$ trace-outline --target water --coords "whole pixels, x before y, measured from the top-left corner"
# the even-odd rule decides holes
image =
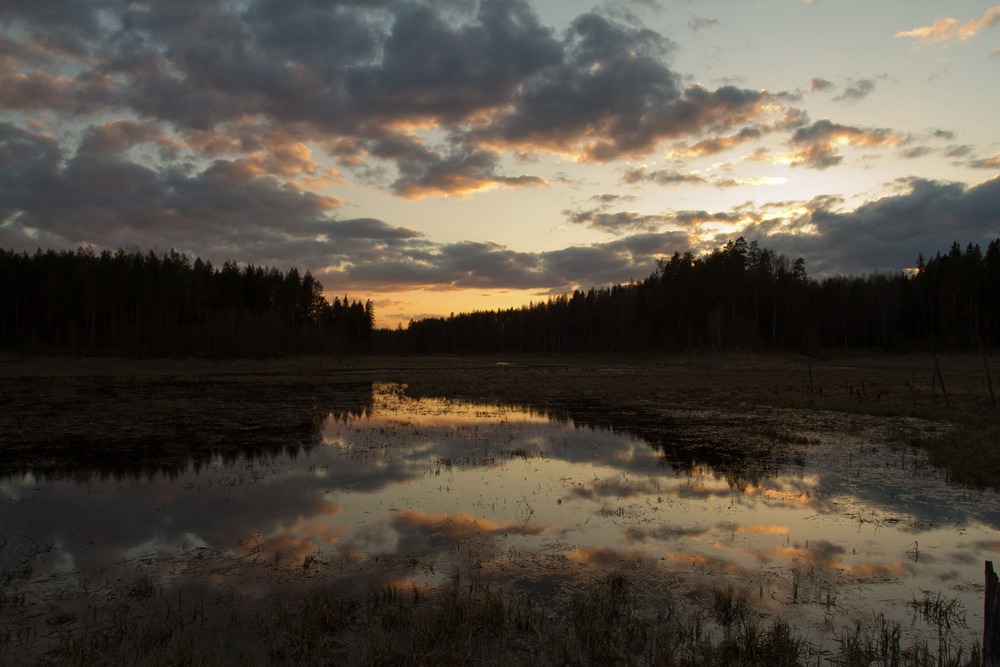
[[[319,442],[304,449],[277,449],[254,456],[217,456],[186,467],[131,475],[82,469],[55,476],[28,472],[1,480],[0,562],[8,590],[23,595],[24,609],[6,612],[11,622],[39,624],[54,607],[79,614],[95,599],[143,575],[164,591],[262,601],[270,595],[316,586],[358,595],[385,583],[417,589],[465,575],[534,593],[556,609],[597,570],[610,569],[630,575],[647,605],[666,599],[695,612],[711,607],[713,590],[729,588],[749,594],[765,616],[787,618],[817,647],[828,647],[837,635],[880,614],[903,623],[909,639],[938,638],[939,622],[924,617],[915,602],[939,600],[952,606],[945,639],[959,645],[974,642],[982,628],[983,560],[1000,560],[1000,504],[996,494],[953,487],[917,452],[894,445],[901,423],[839,415],[778,411],[728,412],[678,407],[667,424],[627,422],[579,408],[553,416],[525,409],[439,400],[411,400],[398,385],[376,385],[367,411],[331,414],[319,427]]]

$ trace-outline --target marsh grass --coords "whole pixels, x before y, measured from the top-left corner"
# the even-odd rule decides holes
[[[908,605],[912,612],[914,623],[919,619],[926,623],[937,627],[941,630],[949,630],[953,627],[966,627],[966,620],[965,610],[957,598],[944,599],[939,592],[932,596],[929,592],[924,592],[923,598],[918,599],[915,595]]]
[[[902,628],[899,623],[888,619],[881,613],[876,613],[869,622],[857,621],[853,630],[843,632],[840,637],[838,655],[826,658],[831,664],[848,666],[863,665],[877,665],[887,667],[979,667],[982,663],[981,651],[978,645],[956,646],[943,637],[943,626],[938,622],[938,646],[934,649],[927,640],[908,645],[904,644]]]
[[[316,587],[275,598],[248,600],[226,591],[212,597],[150,587],[145,576],[122,584],[104,601],[48,626],[46,633],[29,637],[0,632],[0,660],[3,664],[118,665],[132,664],[177,665],[357,664],[362,665],[654,665],[696,667],[715,665],[779,666],[820,665],[911,667],[975,667],[981,663],[974,646],[963,651],[945,643],[936,648],[924,643],[905,646],[901,626],[881,615],[842,633],[835,651],[821,653],[784,620],[765,616],[750,592],[718,589],[710,608],[682,610],[668,594],[651,598],[639,579],[624,571],[611,571],[567,583],[561,604],[514,587],[502,588],[472,570],[458,572],[438,587],[424,588],[409,584],[377,584],[361,595],[349,596]],[[928,598],[928,611],[940,626],[951,611]]]

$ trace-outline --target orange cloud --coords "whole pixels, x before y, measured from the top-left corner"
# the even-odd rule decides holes
[[[29,74],[16,71],[3,73],[0,77],[0,107],[10,110],[33,110],[45,108],[64,108],[71,105],[74,85],[74,80],[64,75],[52,75],[45,71],[37,70]]]
[[[858,148],[895,147],[901,144],[904,138],[897,133],[881,128],[869,129],[837,124],[825,119],[796,131],[791,140],[793,152],[789,159],[792,166],[807,166],[818,169],[823,169],[840,163],[842,159],[839,147],[845,145]]]
[[[761,130],[753,128],[746,128],[736,134],[723,137],[715,137],[703,140],[691,145],[680,143],[673,145],[668,152],[671,157],[696,158],[719,153],[752,140],[761,138],[764,134]]]
[[[997,25],[1000,21],[1000,4],[989,9],[980,17],[963,23],[958,19],[949,17],[939,19],[929,26],[920,27],[897,33],[896,38],[911,38],[917,40],[922,47],[933,44],[966,41],[978,35],[982,30]]]
[[[548,184],[543,178],[532,176],[504,177],[469,174],[457,172],[439,174],[431,182],[404,184],[396,190],[406,200],[416,200],[431,196],[463,195],[499,187],[519,187],[544,186]]]

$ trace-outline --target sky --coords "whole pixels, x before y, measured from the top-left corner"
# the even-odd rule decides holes
[[[333,296],[374,301],[377,327],[396,327],[412,319],[524,305],[576,290],[644,279],[673,252],[703,254],[740,235],[805,263],[811,277],[912,270],[919,255],[1000,238],[1000,6],[991,1],[860,0],[369,0],[5,0],[0,6],[0,248],[176,250],[220,265],[227,260],[312,272]]]

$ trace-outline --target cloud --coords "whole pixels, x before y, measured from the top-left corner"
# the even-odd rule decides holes
[[[693,150],[722,150],[712,146],[746,140],[773,116],[787,111],[787,96],[729,86],[713,89],[689,84],[664,61],[673,44],[654,31],[592,13],[577,17],[562,35],[543,25],[525,0],[482,0],[456,12],[440,2],[378,2],[290,3],[277,1],[103,4],[51,0],[43,11],[24,3],[6,9],[1,17],[11,29],[0,44],[0,107],[12,112],[52,112],[90,125],[83,152],[122,152],[146,143],[182,156],[246,158],[272,176],[292,180],[301,187],[320,187],[345,175],[318,171],[310,151],[320,147],[336,158],[338,165],[405,198],[457,195],[487,188],[544,185],[535,174],[506,174],[499,168],[505,151],[529,159],[537,152],[564,153],[582,161],[601,162],[646,155],[667,140],[692,140]],[[447,137],[445,146],[432,144],[432,130]]]
[[[215,160],[202,170],[186,170],[172,165],[154,170],[113,152],[82,152],[68,158],[53,138],[2,122],[0,132],[0,240],[2,246],[29,249],[39,246],[61,248],[90,244],[106,247],[169,247],[217,261],[238,257],[262,263],[297,264],[320,267],[421,245],[422,238],[416,231],[366,218],[339,220],[332,216],[341,207],[338,199],[295,188],[262,172],[253,159]]]
[[[945,157],[956,158],[965,157],[972,153],[974,149],[971,145],[964,144],[966,145],[954,145],[947,148],[945,152]]]
[[[661,170],[647,171],[643,166],[623,173],[620,179],[626,183],[635,183],[650,182],[662,185],[700,184],[708,183],[708,179],[697,173],[684,173],[673,170]]]
[[[787,182],[788,179],[784,177],[730,177],[726,178],[713,179],[713,185],[718,188],[728,188],[746,186],[764,186],[781,185]]]
[[[591,200],[599,203],[603,206],[607,206],[620,201],[633,201],[638,198],[633,195],[603,194],[601,195],[595,195],[589,198]]]
[[[728,177],[708,176],[704,174],[695,172],[684,173],[673,170],[661,170],[647,171],[643,166],[623,173],[620,179],[626,183],[653,183],[666,186],[707,184],[720,188],[728,188],[746,185],[776,185],[784,183],[788,180],[783,177]]]
[[[98,125],[92,125],[84,133],[77,152],[84,153],[119,154],[125,152],[137,145],[146,144],[153,144],[169,152],[178,150],[182,144],[163,133],[157,124],[147,123],[126,119],[119,119]]]
[[[747,127],[732,135],[713,137],[702,140],[692,145],[676,144],[670,148],[670,155],[675,157],[688,158],[696,158],[723,152],[750,141],[760,139],[765,133],[763,129],[755,127]]]
[[[701,17],[699,16],[692,16],[688,22],[688,26],[694,33],[704,29],[717,26],[720,23],[718,19]]]
[[[658,233],[663,229],[687,230],[685,234],[695,233],[701,226],[708,224],[732,224],[746,221],[746,216],[738,212],[719,212],[713,213],[702,210],[692,210],[672,211],[656,214],[627,211],[607,212],[607,207],[563,212],[569,223],[583,225],[590,228],[611,233],[617,235]]]
[[[563,60],[526,81],[508,109],[471,134],[473,139],[496,146],[567,153],[583,161],[600,162],[649,154],[661,141],[708,131],[720,131],[767,116],[776,100],[768,93],[725,86],[713,91],[699,85],[682,88],[679,76],[664,65],[660,59],[669,46],[663,38],[650,30],[627,28],[592,13],[575,19],[565,40]]]
[[[525,175],[511,177],[497,174],[501,156],[494,152],[465,146],[457,148],[449,155],[441,155],[414,138],[397,136],[374,144],[371,149],[372,155],[395,159],[400,176],[390,185],[393,191],[407,199],[419,199],[427,196],[440,195],[463,194],[498,186],[519,187],[547,185],[543,178]]]
[[[1000,169],[1000,153],[993,156],[970,161],[968,164],[971,167],[979,169]]]
[[[838,147],[844,145],[869,148],[880,147],[894,147],[903,142],[903,137],[893,131],[882,128],[867,129],[843,125],[824,119],[799,129],[793,134],[790,143],[793,149],[791,164],[795,166],[805,166],[816,169],[824,169],[842,163],[843,157]]]
[[[650,214],[645,214],[632,211],[623,211],[612,213],[606,213],[595,210],[585,210],[581,211],[565,211],[569,223],[585,225],[590,228],[619,235],[629,232],[646,231],[657,231],[671,220],[669,216]]]
[[[853,102],[862,100],[874,91],[875,87],[875,81],[871,79],[857,79],[850,81],[848,85],[841,94],[834,98],[836,101]]]
[[[900,151],[899,155],[905,159],[913,159],[926,156],[934,152],[934,149],[928,146],[916,146]]]
[[[776,225],[769,229],[764,225],[750,226],[743,231],[750,237],[760,238],[763,245],[793,256],[804,256],[811,275],[850,274],[878,271],[897,271],[915,265],[917,255],[943,250],[952,242],[986,244],[1000,235],[1000,177],[969,187],[961,184],[914,178],[900,182],[907,189],[902,193],[883,197],[849,210],[839,209],[840,201],[836,199],[778,205],[778,209],[794,210],[797,218],[792,225]]]
[[[829,90],[835,87],[833,83],[825,79],[819,78],[814,78],[810,80],[810,91],[824,91]]]
[[[919,45],[924,46],[942,43],[946,44],[951,42],[966,41],[976,36],[983,30],[994,26],[1000,23],[1000,4],[985,11],[983,15],[978,18],[963,22],[955,18],[940,18],[930,25],[896,33],[896,38],[910,38],[916,40]]]

